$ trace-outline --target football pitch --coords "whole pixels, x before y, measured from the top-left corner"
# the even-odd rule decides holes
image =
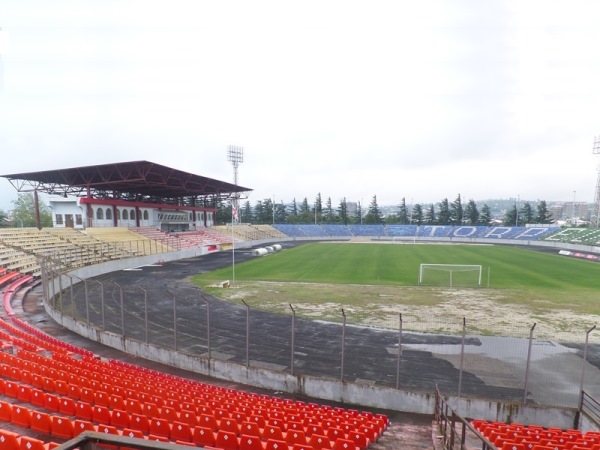
[[[306,305],[320,313],[313,316],[330,319],[318,305],[333,304],[339,307],[354,308],[363,318],[377,314],[376,309],[399,310],[414,310],[416,306],[433,308],[451,298],[460,309],[460,299],[475,299],[476,304],[489,309],[489,316],[504,315],[490,307],[490,302],[499,306],[513,305],[523,308],[537,320],[534,316],[554,311],[568,312],[584,316],[600,314],[600,264],[558,255],[557,251],[545,252],[516,247],[496,245],[339,243],[306,243],[223,269],[193,277],[192,281],[216,296],[236,301],[242,299],[266,309],[283,312],[292,304]],[[440,264],[483,265],[482,288],[462,288],[418,286],[419,265],[424,264]],[[208,287],[223,280],[231,280],[233,275],[238,289],[215,289]],[[471,304],[464,308],[473,309]]]

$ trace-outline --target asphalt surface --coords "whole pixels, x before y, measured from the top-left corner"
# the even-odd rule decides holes
[[[268,312],[212,297],[189,282],[189,276],[231,266],[232,256],[230,251],[125,271],[113,272],[74,286],[73,295],[77,317],[106,330],[138,339],[183,352],[209,357],[287,372],[292,372],[291,344],[294,339],[293,374],[316,376],[389,387],[400,387],[413,390],[433,392],[437,385],[443,393],[456,393],[460,382],[462,394],[508,401],[523,399],[523,389],[489,384],[469,372],[463,372],[461,380],[459,370],[446,359],[437,356],[429,350],[411,350],[410,347],[447,345],[453,347],[460,345],[461,337],[404,333],[402,337],[403,353],[398,365],[398,332],[372,328],[349,326],[296,317],[292,336],[292,317]],[[65,314],[72,315],[74,310],[70,295],[65,294],[62,301]],[[253,258],[250,250],[236,251],[236,263]],[[481,345],[477,340],[468,340],[467,345]],[[209,302],[210,317],[206,314]]]

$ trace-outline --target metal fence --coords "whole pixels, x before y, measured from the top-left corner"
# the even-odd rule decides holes
[[[303,317],[303,311],[290,304],[287,314],[274,314],[244,302],[236,303],[223,301],[205,294],[201,290],[182,283],[163,287],[119,284],[108,276],[85,280],[70,275],[57,287],[46,280],[58,274],[47,268],[43,277],[46,297],[55,310],[105,331],[200,357],[225,360],[251,367],[259,367],[293,374],[326,377],[330,379],[433,393],[437,386],[447,394],[551,406],[578,407],[582,389],[594,396],[600,396],[600,347],[595,325],[572,331],[564,341],[537,337],[540,328],[533,322],[528,328],[498,330],[497,335],[482,335],[478,324],[469,322],[468,316],[456,324],[436,320],[417,322],[402,314],[391,314],[388,323],[395,325],[389,329],[366,327],[354,322],[351,312],[341,309],[338,322],[324,322]]]

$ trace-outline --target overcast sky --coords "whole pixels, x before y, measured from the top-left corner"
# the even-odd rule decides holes
[[[600,4],[597,0],[435,1],[304,1],[0,0],[0,175],[125,161],[146,160],[225,181],[233,181],[233,170],[225,154],[229,144],[244,146],[244,160],[239,169],[239,184],[254,189],[250,203],[275,196],[275,202],[308,199],[311,204],[318,193],[338,206],[340,199],[369,203],[376,194],[379,205],[398,204],[402,197],[423,204],[461,195],[463,199],[507,198],[593,201],[600,155],[592,154],[593,137],[600,133]],[[0,179],[0,209],[9,209],[17,193],[6,179]]]

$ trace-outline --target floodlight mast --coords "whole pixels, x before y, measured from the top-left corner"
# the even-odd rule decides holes
[[[591,219],[592,219],[592,225],[596,227],[600,226],[600,163],[597,169],[597,177],[594,201],[593,211]],[[594,141],[593,150],[593,154],[600,155],[600,136],[595,136]]]
[[[238,169],[239,165],[243,162],[243,154],[244,150],[242,146],[229,145],[227,148],[227,157],[229,162],[231,162],[234,170],[234,184],[238,186]],[[239,200],[240,196],[238,192],[232,194],[231,200],[232,204],[232,223],[239,223]]]

